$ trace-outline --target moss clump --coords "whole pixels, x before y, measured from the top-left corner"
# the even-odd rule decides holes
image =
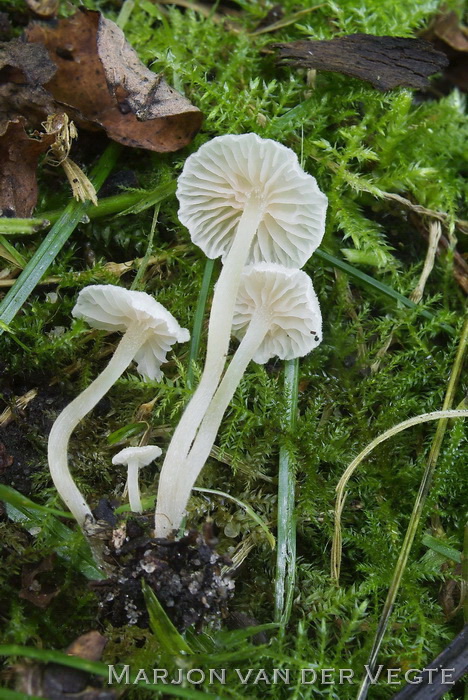
[[[432,313],[432,321],[314,256],[306,267],[322,304],[324,343],[300,364],[298,416],[294,433],[283,430],[285,404],[281,363],[250,367],[226,415],[212,457],[199,484],[228,492],[251,506],[271,527],[275,528],[278,456],[281,445],[292,451],[297,477],[298,560],[292,619],[286,631],[265,645],[255,646],[244,629],[190,638],[197,654],[193,667],[291,669],[292,686],[248,684],[249,697],[291,695],[355,698],[357,685],[300,685],[301,668],[351,668],[360,679],[429,451],[435,426],[426,423],[401,434],[373,453],[353,482],[343,517],[344,547],[341,588],[330,584],[329,553],[336,482],[349,462],[373,437],[408,417],[441,408],[460,336],[465,299],[453,275],[455,246],[463,255],[467,241],[457,241],[459,219],[465,219],[463,173],[467,132],[464,97],[456,90],[444,97],[401,89],[382,94],[359,82],[336,74],[318,73],[312,86],[305,72],[275,68],[271,55],[263,51],[272,37],[251,33],[267,8],[260,3],[239,2],[233,29],[215,14],[207,18],[192,10],[138,0],[125,32],[142,57],[206,113],[203,130],[184,152],[167,155],[125,151],[125,167],[135,171],[142,189],[175,180],[188,154],[214,135],[252,131],[292,147],[329,197],[330,205],[324,249],[406,296],[415,288],[423,265],[429,219],[410,207],[415,204],[443,213],[443,231],[449,251],[438,256],[419,308]],[[104,266],[144,256],[153,215],[153,208],[135,214],[83,223],[49,272],[59,283],[37,288],[11,327],[29,350],[27,355],[7,333],[1,337],[4,403],[36,386],[45,389],[51,380],[66,395],[75,396],[97,374],[116,338],[88,332],[80,321],[71,321],[70,311],[80,287],[96,280],[131,285],[135,272],[118,276]],[[463,548],[466,443],[464,426],[460,420],[448,428],[434,483],[379,661],[390,668],[424,668],[462,627],[456,591],[451,608],[440,604],[461,578],[455,561],[435,558],[421,539],[425,529],[460,552]],[[164,383],[143,383],[131,369],[112,389],[104,406],[87,418],[71,442],[72,468],[90,501],[122,495],[124,478],[111,467],[110,433],[136,423],[154,439],[164,448],[191,390],[187,378],[188,350],[181,347],[168,365]],[[39,561],[57,548],[46,516],[39,536],[31,537],[5,514],[2,521],[0,592],[8,622],[2,640],[59,649],[93,625],[97,601],[79,570],[78,544],[71,544],[72,557],[57,564],[56,576],[61,592],[43,612],[17,596],[23,562]],[[198,492],[191,500],[190,526],[198,526],[210,515],[220,540],[220,550],[245,561],[237,573],[235,607],[260,623],[271,623],[275,559],[262,532],[237,504]],[[205,263],[177,219],[177,200],[172,196],[162,204],[151,254],[159,259],[148,267],[141,286],[167,306],[184,328],[191,326]],[[348,1],[324,5],[274,35],[274,41],[293,41],[312,35],[320,39],[359,31],[410,36],[430,23],[438,6],[435,2]],[[153,634],[108,626],[106,661],[150,667],[175,665]],[[46,434],[24,428],[24,438],[36,454],[31,496],[38,502],[60,508],[45,468]],[[69,196],[66,182],[57,195],[57,174],[42,173],[42,211],[61,205]],[[155,495],[156,467],[142,474],[142,495]],[[39,235],[21,238],[18,249],[28,259],[39,244]],[[398,687],[382,683],[372,689],[375,700],[390,697]],[[229,693],[246,693],[238,677],[230,676]],[[43,410],[50,419],[61,409],[54,401]],[[114,5],[88,2],[113,17]],[[17,421],[2,434],[8,452],[9,431],[22,424]],[[297,9],[292,0],[283,3],[286,16]],[[134,687],[127,692],[132,699],[147,696]],[[227,687],[205,689],[228,697]],[[388,193],[402,196],[410,205],[388,198]]]

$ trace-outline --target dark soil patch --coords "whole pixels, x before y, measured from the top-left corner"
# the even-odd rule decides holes
[[[149,626],[149,620],[142,591],[142,579],[154,590],[158,599],[175,626],[182,631],[193,625],[199,630],[205,625],[218,623],[228,615],[227,604],[233,593],[234,583],[229,576],[222,576],[221,567],[230,561],[215,551],[216,541],[207,530],[203,535],[195,530],[178,540],[156,539],[147,536],[151,524],[142,517],[139,521],[132,519],[115,531],[109,546],[117,571],[113,576],[105,581],[93,583],[92,588],[99,594],[102,616],[116,627],[127,625]]]
[[[16,411],[13,420],[7,425],[0,429],[0,444],[3,445],[0,466],[0,482],[11,486],[24,495],[29,495],[32,490],[32,477],[34,473],[41,469],[44,458],[44,444],[50,431],[54,419],[54,415],[68,403],[68,398],[63,396],[63,390],[58,387],[47,387],[40,390],[37,396],[29,403],[25,409]],[[24,392],[28,391],[27,387]]]

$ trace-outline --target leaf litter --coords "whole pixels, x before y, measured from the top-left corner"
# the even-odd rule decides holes
[[[74,15],[52,23],[32,22],[26,29],[22,38],[0,43],[0,214],[9,217],[30,217],[37,202],[36,170],[41,156],[53,148],[48,157],[64,167],[75,197],[96,202],[96,195],[85,175],[68,156],[69,142],[76,135],[75,126],[98,133],[104,131],[109,138],[127,146],[161,152],[175,151],[187,145],[200,128],[203,116],[198,108],[168,85],[164,78],[146,68],[115,23],[106,19],[99,12],[82,9]],[[28,130],[42,127],[46,132],[29,134]]]

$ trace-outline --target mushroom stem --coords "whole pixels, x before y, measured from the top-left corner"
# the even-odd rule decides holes
[[[263,311],[259,310],[253,317],[246,333],[232,359],[222,379],[202,420],[192,447],[185,460],[180,462],[170,475],[161,473],[155,517],[155,537],[165,537],[173,530],[179,528],[193,486],[211,451],[225,411],[234,394],[249,363],[266,336],[270,327],[270,321]]]
[[[201,422],[217,388],[224,369],[229,343],[235,304],[241,276],[254,237],[263,215],[261,202],[255,197],[251,197],[247,202],[238,224],[237,231],[215,287],[209,323],[205,366],[198,386],[186,408],[174,433],[167,451],[161,473],[161,479],[169,481],[174,478],[173,473],[184,461],[190,449]]]
[[[142,329],[141,325],[135,324],[129,327],[116,349],[109,363],[99,376],[59,414],[51,430],[48,443],[48,458],[50,472],[55,486],[62,499],[72,513],[82,529],[88,516],[93,519],[91,511],[83,496],[72,478],[68,465],[68,443],[72,433],[80,421],[92,410],[124,372],[145,340],[146,334]]]
[[[139,485],[139,477],[140,463],[136,458],[129,461],[128,466],[127,482],[129,503],[131,511],[137,513],[142,513],[142,508]]]

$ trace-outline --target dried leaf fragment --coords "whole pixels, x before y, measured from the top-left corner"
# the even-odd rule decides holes
[[[103,127],[110,138],[125,145],[163,152],[176,150],[188,144],[201,126],[202,113],[184,97],[171,88],[163,79],[146,68],[115,23],[104,18],[99,12],[83,9],[71,17],[61,20],[53,26],[34,23],[26,31],[27,41],[44,44],[59,70],[46,85],[55,99],[78,125],[87,128]]]
[[[280,51],[279,62],[282,64],[342,73],[369,82],[376,88],[383,91],[400,86],[422,88],[428,85],[427,77],[443,69],[448,63],[447,57],[442,53],[434,49],[426,40],[388,36],[377,36],[365,34],[353,34],[329,40],[298,41],[285,44],[278,43],[270,46]]]
[[[450,82],[460,89],[466,92],[468,91],[468,27],[461,24],[455,12],[452,11],[447,13],[439,15],[424,35],[424,38],[431,42],[438,49],[444,52],[450,61],[448,67],[443,74]]]
[[[28,126],[36,127],[53,109],[53,101],[50,94],[43,87],[44,83],[50,80],[56,71],[56,67],[44,46],[28,44],[16,38],[15,40],[0,43],[0,135],[4,134],[8,127],[9,122],[16,121],[20,115],[24,117]]]
[[[89,200],[96,206],[98,203],[96,190],[94,186],[81,169],[74,161],[69,158],[69,154],[73,139],[78,138],[78,133],[74,124],[69,118],[66,113],[50,115],[43,124],[43,128],[47,134],[52,134],[55,139],[51,146],[46,158],[46,162],[56,167],[62,166],[72,189],[73,195],[77,201],[85,202]]]
[[[26,0],[26,3],[32,12],[36,14],[37,16],[45,19],[49,19],[56,16],[59,8],[59,0]]]
[[[27,600],[36,606],[43,609],[47,607],[53,598],[57,596],[60,591],[58,587],[53,587],[38,578],[40,575],[53,570],[54,560],[54,554],[44,559],[38,564],[34,565],[25,565],[22,570],[21,581],[22,586],[18,596],[23,599]]]
[[[72,642],[66,650],[67,654],[91,661],[99,661],[102,655],[102,653],[107,643],[107,639],[96,630],[94,630],[82,635]]]
[[[36,170],[40,156],[50,147],[54,140],[54,136],[45,134],[38,139],[30,138],[25,130],[25,118],[17,117],[15,121],[8,122],[4,133],[0,135],[0,216],[16,217],[29,217],[34,208],[37,200],[37,191]]]

